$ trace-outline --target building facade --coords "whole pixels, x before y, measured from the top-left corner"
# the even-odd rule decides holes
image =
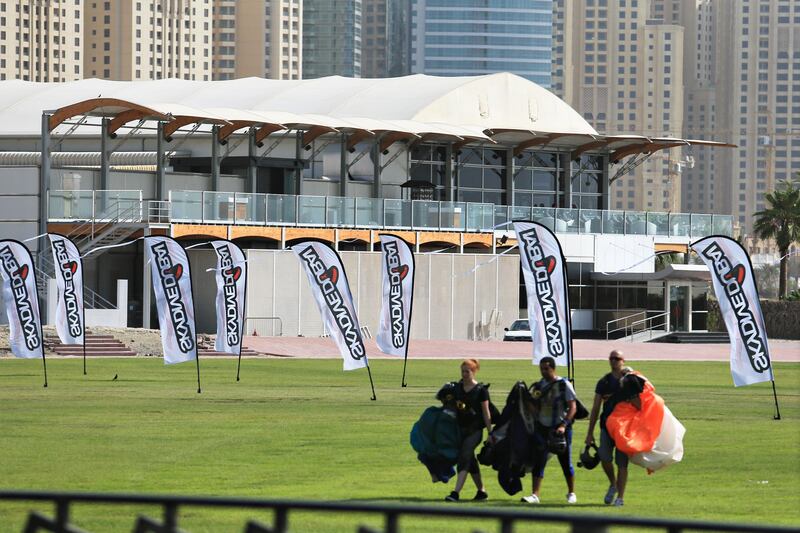
[[[81,4],[63,0],[52,0],[44,2],[22,2],[6,0],[0,0],[0,80],[15,79],[43,82],[59,82],[76,80],[83,78],[83,35],[84,19]]]
[[[214,0],[213,44],[213,79],[220,80],[252,76],[276,79],[300,79],[302,75],[302,2],[298,0],[267,0],[244,2],[233,0]]]
[[[720,174],[730,177],[731,186],[723,202],[721,211],[733,213],[746,233],[751,230],[755,212],[766,207],[765,194],[773,190],[779,181],[793,176],[800,167],[800,31],[800,0],[736,0],[717,4],[720,31],[717,37],[719,57],[716,110],[718,127],[730,133],[732,142],[739,148],[723,156]]]
[[[510,72],[532,81],[543,87],[549,88],[551,83],[551,64],[553,8],[553,0],[534,0],[523,2],[508,0],[411,0],[411,72],[445,76],[470,76],[500,72]]]
[[[362,77],[362,0],[304,0],[302,8],[303,13],[302,28],[302,47],[303,51],[302,66],[304,79],[310,79],[336,75],[348,77]]]
[[[369,78],[396,77],[410,74],[409,42],[411,25],[410,16],[410,0],[362,0],[363,17],[362,24],[362,77]]]
[[[607,0],[554,0],[553,5],[554,49],[552,67],[554,92],[582,114],[597,130],[613,134],[636,134],[658,137],[680,137],[683,131],[683,96],[684,27],[651,17],[653,7],[649,2],[634,0],[615,2]],[[680,163],[684,154],[679,147],[653,155],[637,167],[626,172],[612,171],[609,206],[618,209],[657,210],[681,211],[681,184]]]
[[[143,80],[173,78],[192,80],[210,80],[212,72],[212,6],[210,2],[198,0],[176,1],[147,0],[143,1],[110,1],[84,2],[84,41],[83,70],[84,76],[116,80]]]

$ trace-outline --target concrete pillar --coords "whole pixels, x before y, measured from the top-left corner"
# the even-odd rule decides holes
[[[294,190],[294,194],[298,195],[302,194],[302,188],[303,160],[302,156],[303,146],[303,132],[300,130],[296,130],[296,136],[295,141],[296,146],[295,157]]]
[[[563,182],[564,201],[560,205],[566,208],[572,207],[573,202],[571,181],[572,173],[572,165],[571,154],[561,154],[561,165],[562,169],[560,178]]]
[[[103,191],[100,197],[100,208],[101,212],[105,211],[107,207],[107,194],[105,193],[109,188],[109,151],[108,144],[109,138],[108,131],[108,127],[110,120],[104,117],[101,121],[101,154],[100,177],[99,190]]]
[[[448,143],[446,147],[445,160],[445,173],[444,177],[445,193],[445,201],[456,201],[457,196],[457,192],[454,186],[453,173],[453,158],[454,152],[452,143]]]
[[[146,245],[146,241],[143,240],[143,267],[142,300],[142,327],[149,330],[151,326],[150,321],[151,297],[151,287],[152,283],[150,266],[147,260],[147,253],[145,249]],[[151,232],[149,227],[145,227],[143,231],[143,236],[149,236]]]
[[[515,171],[515,160],[513,147],[506,151],[506,168],[504,178],[504,185],[506,196],[506,204],[510,206],[515,204],[513,179]]]
[[[257,191],[257,177],[258,169],[256,161],[257,159],[257,155],[255,137],[257,129],[255,127],[251,127],[248,132],[248,153],[249,157],[248,162],[248,191],[255,194]]]
[[[381,198],[381,163],[382,155],[380,151],[380,139],[377,135],[372,148],[373,154],[373,161],[374,175],[372,195],[375,198]]]
[[[346,133],[341,133],[340,148],[340,183],[339,192],[340,196],[345,197],[347,196],[348,182],[347,178],[348,170],[347,166],[348,160],[347,141],[348,137]]]
[[[50,135],[49,120],[51,115],[47,113],[42,113],[41,132],[42,139],[40,169],[39,192],[39,234],[47,233],[48,205],[48,199],[50,184],[51,165],[50,152]]]
[[[212,139],[211,162],[211,191],[219,191],[220,167],[220,161],[219,148],[220,144],[218,138],[220,126],[215,124],[212,128]]]
[[[157,139],[156,143],[157,159],[156,179],[155,188],[155,195],[157,200],[166,200],[165,169],[164,140],[164,123],[159,121],[157,124]]]

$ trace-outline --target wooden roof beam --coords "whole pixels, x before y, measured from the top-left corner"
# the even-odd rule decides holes
[[[265,124],[256,131],[255,140],[256,144],[260,146],[264,139],[272,133],[286,129],[287,129],[285,125],[279,124]]]
[[[75,103],[55,110],[49,119],[49,130],[52,131],[65,121],[76,116],[87,115],[99,108],[108,107],[114,107],[123,108],[126,110],[139,110],[145,115],[158,120],[169,120],[169,116],[165,115],[154,110],[128,101],[112,98],[95,98]],[[109,114],[109,116],[115,116],[121,113]]]
[[[302,144],[307,150],[311,143],[315,140],[326,133],[336,132],[337,130],[333,128],[325,126],[313,126],[303,134],[302,139]]]

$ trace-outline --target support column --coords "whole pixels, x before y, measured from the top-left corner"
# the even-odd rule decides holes
[[[164,140],[164,123],[159,121],[157,124],[157,139],[156,143],[157,159],[155,194],[157,200],[166,200],[165,167]]]
[[[40,168],[39,191],[39,234],[47,233],[48,207],[48,203],[50,184],[51,165],[50,152],[50,135],[49,120],[51,115],[47,113],[43,113],[41,123],[41,133],[42,139]],[[37,249],[39,248],[37,242]]]
[[[506,165],[504,179],[504,185],[506,197],[506,204],[510,206],[515,205],[515,200],[513,179],[515,171],[515,160],[513,147],[506,150]]]
[[[295,175],[294,194],[298,195],[302,194],[303,168],[302,160],[303,161],[302,153],[303,149],[303,132],[300,130],[296,130],[296,136],[295,141],[296,146],[295,157]]]
[[[340,183],[339,192],[340,196],[345,197],[347,196],[348,182],[347,178],[348,170],[348,160],[347,139],[348,137],[346,133],[341,133],[340,150]]]
[[[150,329],[151,289],[152,282],[150,266],[147,260],[146,243],[143,239],[143,266],[142,289],[142,327],[145,329]],[[149,236],[151,232],[149,227],[145,227],[143,231],[143,236]]]
[[[563,154],[561,157],[561,178],[563,181],[563,188],[564,198],[559,207],[571,208],[573,203],[571,182],[572,172],[572,162],[570,154]]]
[[[252,193],[257,193],[257,173],[258,175],[256,143],[255,138],[257,129],[255,127],[251,127],[248,132],[248,190]]]
[[[109,156],[108,139],[109,141],[108,128],[110,119],[104,117],[101,122],[101,155],[100,178],[99,189],[106,192],[109,188]],[[101,197],[101,209],[104,211],[106,207],[106,195],[104,192]]]
[[[456,201],[457,195],[457,191],[455,190],[453,178],[453,143],[448,143],[445,150],[445,172],[444,176],[445,186],[445,201]]]
[[[372,149],[373,153],[373,171],[374,177],[372,194],[374,198],[381,198],[381,163],[382,155],[380,151],[380,136],[376,136],[374,140],[374,144]]]
[[[218,139],[219,125],[214,125],[212,128],[212,139],[211,162],[211,191],[219,191],[220,167],[219,148],[220,144]]]

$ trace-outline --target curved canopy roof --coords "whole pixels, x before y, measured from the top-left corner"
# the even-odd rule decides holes
[[[0,136],[40,135],[42,111],[52,111],[51,130],[73,117],[112,117],[111,132],[135,120],[160,120],[172,123],[166,127],[170,134],[176,129],[194,123],[219,124],[224,130],[220,139],[243,127],[258,126],[266,133],[288,128],[306,130],[310,138],[329,132],[347,132],[356,138],[437,139],[459,142],[501,142],[517,149],[554,144],[574,150],[578,155],[589,150],[606,150],[621,158],[633,153],[648,152],[682,144],[718,144],[672,139],[666,141],[638,136],[602,136],[572,108],[548,90],[509,72],[473,77],[438,77],[418,74],[399,78],[367,79],[333,77],[290,81],[253,78],[219,81],[194,81],[174,79],[126,82],[90,79],[64,83],[42,83],[13,80],[0,82]],[[79,127],[72,133],[97,135],[97,129]]]

